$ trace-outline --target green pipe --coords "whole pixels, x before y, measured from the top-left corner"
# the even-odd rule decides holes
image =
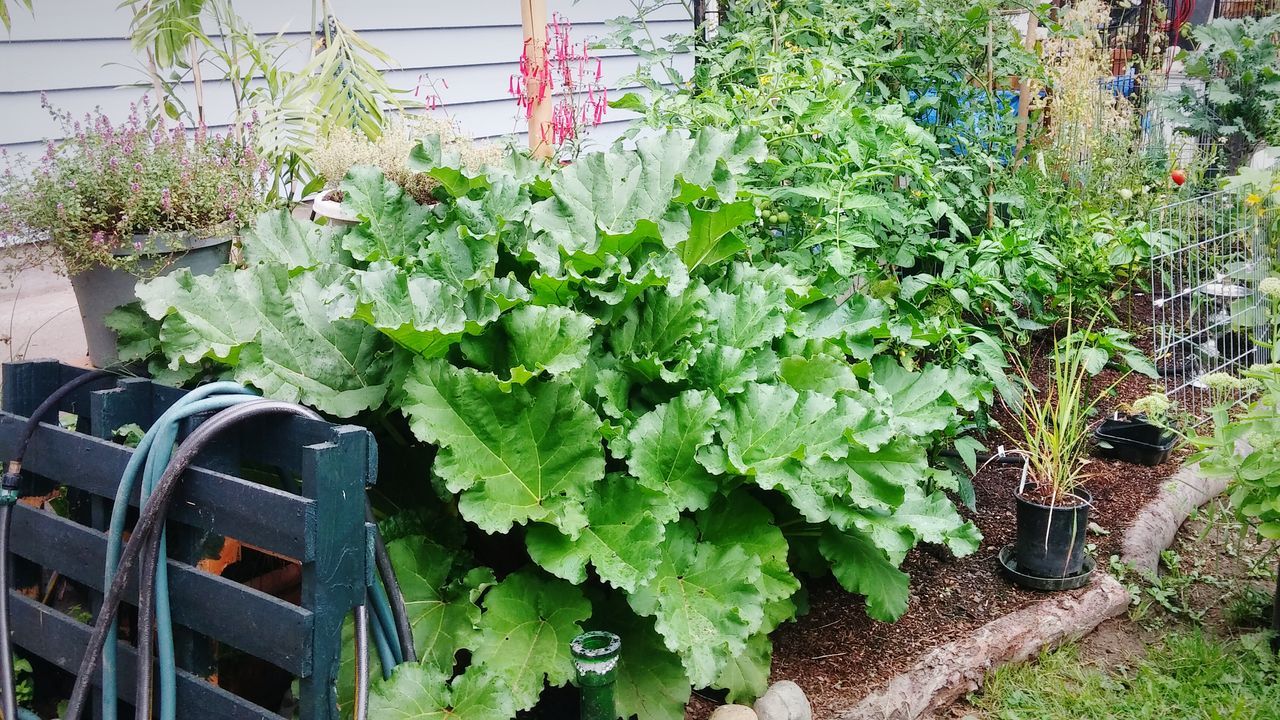
[[[621,640],[616,634],[603,631],[592,631],[580,635],[571,642],[571,652],[574,662],[578,684],[581,690],[581,720],[615,720],[617,716],[614,694],[617,664],[620,658]]]

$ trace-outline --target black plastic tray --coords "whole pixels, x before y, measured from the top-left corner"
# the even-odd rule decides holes
[[[1140,418],[1114,419],[1105,420],[1094,432],[1096,444],[1095,450],[1099,456],[1119,460],[1133,464],[1148,466],[1157,466],[1167,461],[1177,441],[1177,435],[1168,430],[1152,424]]]
[[[1083,566],[1080,573],[1062,578],[1046,578],[1030,575],[1019,571],[1017,565],[1015,547],[1011,544],[1003,547],[998,554],[998,560],[1003,575],[1014,584],[1031,589],[1043,591],[1052,591],[1076,589],[1082,587],[1089,582],[1096,567],[1095,559],[1086,555]]]

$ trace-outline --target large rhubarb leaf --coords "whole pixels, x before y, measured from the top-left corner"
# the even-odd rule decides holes
[[[160,342],[165,354],[170,360],[170,369],[177,369],[179,362],[196,363],[205,357],[228,361],[234,360],[242,346],[255,340],[261,328],[259,304],[263,302],[255,273],[237,270],[231,266],[223,266],[210,275],[193,275],[186,267],[138,285],[136,291],[144,311],[154,319],[161,320]]]
[[[266,262],[280,263],[292,270],[297,269],[313,268],[322,264],[340,262],[335,231],[295,217],[288,210],[280,209],[267,212],[259,216],[254,227],[248,230],[242,240],[245,261],[250,264]]]
[[[591,347],[591,337],[595,322],[591,317],[564,307],[525,305],[503,315],[499,323],[500,329],[464,342],[463,349],[469,359],[511,381],[522,384],[544,372],[556,376],[581,367],[586,360]]]
[[[619,634],[625,651],[619,665],[615,682],[615,701],[621,718],[643,718],[647,720],[683,720],[690,695],[690,684],[678,655],[667,649],[662,638],[654,629],[652,619],[638,617],[628,612],[629,622],[605,626]]]
[[[351,228],[343,238],[343,245],[357,260],[374,261],[381,259],[396,261],[417,254],[429,229],[426,222],[431,210],[418,204],[399,185],[388,179],[374,166],[358,166],[351,169],[340,186],[343,192],[343,206],[356,214],[362,223]]]
[[[746,643],[745,650],[728,661],[713,686],[728,691],[727,700],[732,703],[750,704],[764,694],[768,690],[773,647],[767,633],[762,632],[751,636]]]
[[[508,685],[517,710],[527,710],[535,705],[545,683],[555,686],[565,685],[575,674],[569,648],[571,640],[582,632],[581,623],[591,615],[591,606],[580,589],[562,580],[549,577],[534,569],[526,569],[510,575],[489,591],[483,600],[484,610],[480,623],[481,635],[474,648],[473,663],[482,671],[501,678]]]
[[[441,446],[434,470],[452,492],[462,492],[459,508],[463,516],[487,532],[507,532],[513,524],[534,521],[549,523],[574,539],[588,522],[582,505],[604,473],[604,456],[598,433],[599,419],[569,382],[539,381],[506,389],[495,375],[453,367],[443,361],[418,358],[404,384],[406,396],[404,410],[417,437]]]
[[[693,521],[687,519],[668,527],[662,546],[661,563],[656,577],[627,598],[635,612],[655,618],[655,628],[664,639],[667,648],[679,654],[688,677],[695,686],[708,686],[721,674],[731,658],[744,651],[747,639],[763,624],[765,599],[760,589],[761,560],[738,545],[721,545],[699,541]]]
[[[832,563],[832,570],[838,582],[848,591],[866,596],[868,615],[875,619],[888,622],[895,620],[905,612],[909,596],[909,580],[870,538],[856,531],[842,532],[830,528],[821,538],[820,547],[823,556]]]
[[[516,710],[510,691],[502,679],[472,669],[450,681],[450,673],[428,665],[409,664],[398,667],[391,678],[374,686],[369,703],[369,720],[508,720],[515,715]]]
[[[746,248],[742,240],[729,233],[755,218],[755,207],[750,201],[723,204],[713,210],[690,208],[691,225],[688,239],[681,243],[677,249],[682,260],[690,270],[705,265],[712,265],[735,255]]]
[[[261,265],[251,271],[260,292],[255,305],[261,330],[258,342],[246,345],[241,352],[235,374],[238,380],[252,384],[269,397],[290,402],[301,402],[338,417],[349,417],[380,405],[387,394],[391,356],[383,338],[378,332],[358,320],[332,320],[324,301],[329,289],[342,282],[342,274],[307,272],[291,279],[282,265]]]
[[[785,307],[775,293],[768,292],[763,286],[754,283],[737,286],[732,292],[722,290],[713,291],[707,302],[708,317],[715,320],[711,332],[712,339],[722,345],[746,350],[764,345],[781,336],[786,330]]]
[[[610,339],[615,354],[642,380],[662,379],[672,383],[682,379],[697,357],[699,346],[693,339],[702,332],[706,316],[706,301],[710,294],[704,284],[694,284],[675,297],[655,289],[647,290],[642,298],[630,307],[620,325]]]
[[[616,474],[599,485],[586,503],[588,526],[573,540],[549,525],[533,524],[525,535],[531,558],[552,574],[580,585],[587,580],[586,567],[589,561],[602,581],[629,592],[651,579],[657,571],[663,526],[654,513],[667,514],[665,496],[636,485],[633,478]]]
[[[663,494],[679,510],[697,510],[707,507],[719,484],[719,480],[696,460],[698,451],[712,442],[720,405],[713,394],[695,390],[689,390],[640,417],[629,434],[631,450],[627,461],[629,469],[641,485]]]
[[[487,585],[493,582],[493,574],[482,568],[467,573],[457,562],[457,552],[449,550],[421,536],[409,536],[388,543],[388,552],[401,587],[418,657],[422,663],[430,665],[442,672],[451,672],[455,664],[455,654],[460,650],[471,647],[477,638],[480,609],[476,602]]]

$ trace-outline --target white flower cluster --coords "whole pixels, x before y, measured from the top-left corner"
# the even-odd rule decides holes
[[[422,116],[399,116],[389,122],[378,139],[373,142],[360,133],[344,128],[336,129],[317,145],[309,157],[313,166],[329,187],[337,187],[352,167],[360,165],[376,165],[387,178],[401,186],[419,202],[427,202],[438,182],[429,176],[411,171],[408,166],[409,154],[423,136],[438,135],[445,150],[458,152],[464,168],[473,171],[500,160],[505,152],[502,146],[491,144],[478,144],[458,131],[453,122]]]
[[[1265,296],[1274,299],[1280,299],[1280,277],[1267,277],[1262,280],[1259,285],[1259,292]]]

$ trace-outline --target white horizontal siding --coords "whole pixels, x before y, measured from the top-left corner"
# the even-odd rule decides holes
[[[524,122],[508,92],[510,76],[516,72],[522,40],[518,0],[472,0],[462,3],[425,2],[408,0],[333,0],[335,14],[396,61],[387,73],[393,87],[414,88],[424,74],[434,80],[444,105],[441,111],[456,119],[466,131],[480,138],[521,131]],[[35,16],[14,7],[12,33],[0,46],[0,119],[0,147],[27,153],[46,139],[62,135],[57,125],[40,106],[40,93],[45,91],[55,107],[80,114],[99,107],[112,118],[121,119],[148,88],[147,78],[127,39],[129,14],[113,0],[52,0],[36,4]],[[309,0],[279,0],[272,2],[240,2],[237,8],[259,33],[284,31],[295,44],[296,64],[304,63],[311,17]],[[549,0],[550,9],[574,22],[574,40],[598,39],[608,31],[604,20],[632,11],[630,0]],[[212,127],[224,126],[232,117],[234,107],[229,85],[205,70],[205,116]],[[602,51],[604,82],[614,97],[628,90],[622,79],[635,72],[638,59],[617,51]],[[652,29],[660,36],[685,32],[690,24],[681,7],[665,7]],[[611,109],[594,139],[603,142],[619,134],[632,115]],[[180,94],[193,107],[194,95],[188,84]],[[682,57],[681,70],[688,74],[692,59]]]

